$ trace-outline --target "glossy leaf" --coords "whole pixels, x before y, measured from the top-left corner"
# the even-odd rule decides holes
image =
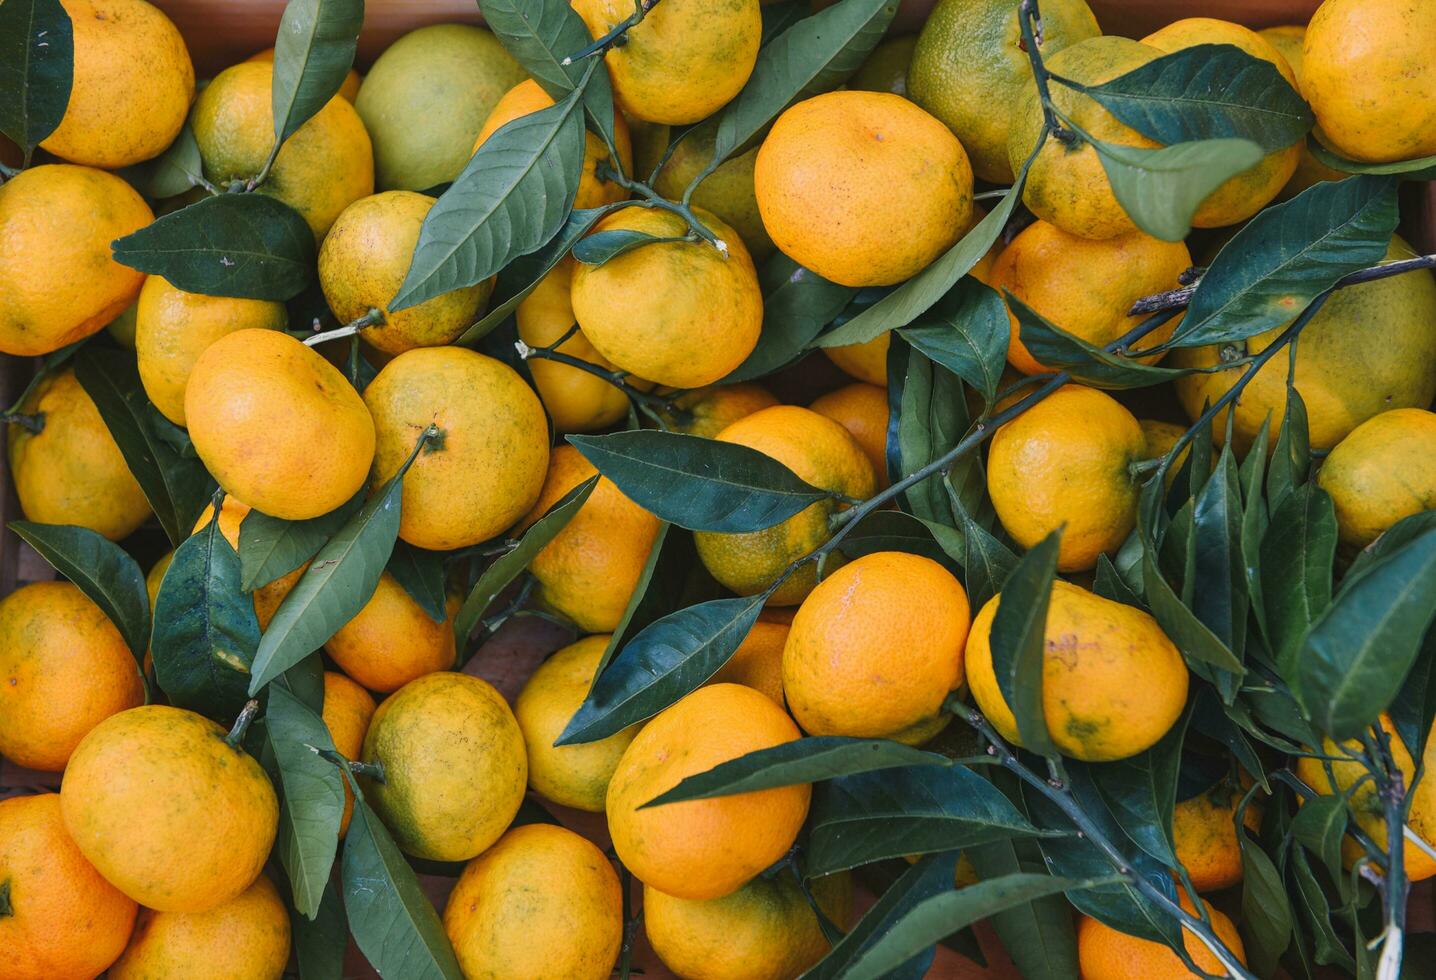
[[[247,592],[266,585],[295,570],[311,559],[363,504],[367,491],[365,487],[346,503],[327,514],[307,520],[288,521],[270,516],[252,509],[240,524],[239,549],[242,571],[241,586]]]
[[[1149,235],[1167,241],[1180,241],[1190,232],[1192,217],[1203,200],[1226,180],[1255,166],[1264,155],[1260,146],[1246,139],[1222,138],[1179,143],[1155,150],[1092,140],[1116,199],[1136,225]]]
[[[1436,154],[1407,160],[1382,163],[1370,163],[1354,161],[1341,157],[1314,138],[1308,140],[1308,149],[1318,162],[1342,172],[1365,175],[1398,175],[1407,180],[1436,180]]]
[[[1057,564],[1061,533],[1060,529],[1049,534],[1022,557],[1001,588],[1001,598],[992,622],[990,639],[992,666],[1002,696],[1012,712],[1024,747],[1043,756],[1056,757],[1058,751],[1050,735],[1044,711],[1043,682],[1046,647],[1046,620]]]
[[[1164,144],[1237,136],[1253,141],[1267,151],[1281,150],[1301,141],[1313,123],[1312,111],[1275,66],[1230,44],[1202,44],[1170,53],[1098,85],[1071,85],[1096,100],[1115,117],[1148,138]]]
[[[147,197],[161,199],[178,196],[203,183],[202,161],[192,127],[186,122],[166,151],[154,159],[120,170],[121,175]]]
[[[1271,631],[1266,614],[1264,594],[1262,590],[1260,548],[1271,520],[1263,493],[1263,483],[1268,455],[1270,418],[1263,423],[1253,444],[1239,470],[1243,508],[1239,535],[1243,577],[1251,611],[1255,618],[1260,636],[1266,640],[1267,648],[1271,647]]]
[[[1346,570],[1345,581],[1356,581],[1359,573],[1364,572],[1371,564],[1384,558],[1408,543],[1436,528],[1436,509],[1429,509],[1407,516],[1394,524],[1358,553]]]
[[[800,265],[778,251],[763,266],[759,273],[764,305],[762,331],[757,345],[741,365],[722,380],[727,383],[750,380],[764,376],[796,360],[810,345],[825,325],[838,315],[857,292],[856,288],[833,283]]]
[[[635,503],[668,522],[694,530],[733,533],[751,532],[776,525],[816,502],[832,498],[829,492],[807,484],[780,462],[746,446],[685,434],[655,430],[633,430],[598,436],[570,435],[568,441]]]
[[[1010,292],[1004,289],[1004,296],[1013,315],[1018,319],[1020,339],[1032,357],[1051,369],[1067,370],[1077,381],[1109,389],[1122,389],[1152,386],[1183,376],[1187,371],[1145,364],[1138,360],[1106,351],[1068,332],[1044,317]]]
[[[1266,485],[1269,510],[1274,513],[1289,493],[1307,480],[1311,464],[1308,419],[1303,399],[1289,376],[1286,391],[1286,402],[1278,435],[1269,464]]]
[[[1195,498],[1193,514],[1194,540],[1194,581],[1199,584],[1192,597],[1191,607],[1198,618],[1222,641],[1224,646],[1239,656],[1245,644],[1249,606],[1241,551],[1242,497],[1235,458],[1229,444],[1223,450],[1215,469]]]
[[[158,435],[153,420],[160,417],[147,400],[133,355],[124,351],[90,344],[75,355],[75,375],[95,405],[171,543],[176,546],[186,539],[210,495],[214,484],[198,459],[184,459]]]
[[[688,240],[683,236],[655,236],[642,231],[623,229],[612,229],[594,233],[583,238],[574,245],[572,251],[574,259],[585,264],[599,266],[619,256],[644,246],[669,242],[682,242]]]
[[[569,95],[554,105],[510,121],[485,141],[453,183],[438,199],[425,218],[406,279],[390,303],[390,310],[403,310],[438,295],[482,282],[516,257],[535,250],[555,237],[567,219],[578,187],[585,144],[579,88]]]
[[[1303,802],[1292,819],[1290,831],[1294,840],[1309,849],[1321,859],[1335,879],[1339,879],[1343,873],[1341,850],[1347,822],[1347,803],[1341,795],[1312,797]]]
[[[1436,715],[1436,630],[1427,630],[1422,649],[1388,710],[1393,726],[1401,739],[1415,758],[1421,758],[1426,748]]]
[[[979,524],[965,511],[958,515],[963,536],[965,557],[962,564],[966,573],[965,582],[972,608],[979,609],[994,595],[1000,591],[1019,561],[1016,554]]]
[[[441,553],[417,548],[403,541],[396,541],[386,569],[409,595],[434,622],[443,623],[446,618],[446,573]]]
[[[488,566],[470,591],[455,617],[453,626],[460,651],[466,650],[469,639],[487,608],[507,586],[517,578],[534,558],[569,522],[589,497],[599,478],[596,474],[570,490],[537,521],[526,530],[513,548],[500,556]]]
[[[841,553],[850,560],[872,553],[897,551],[920,555],[948,566],[955,572],[963,559],[964,540],[960,531],[932,522],[927,522],[901,511],[879,509],[864,515],[841,542]]]
[[[1223,669],[1239,676],[1245,672],[1243,665],[1225,645],[1182,601],[1172,589],[1158,566],[1151,549],[1152,542],[1145,540],[1142,561],[1142,576],[1145,598],[1152,614],[1167,635],[1189,661],[1195,661]]]
[[[48,525],[14,520],[8,526],[98,606],[117,628],[139,664],[143,664],[150,637],[150,609],[144,574],[131,556],[118,546],[89,528],[67,525]]]
[[[1237,834],[1242,855],[1243,873],[1241,908],[1241,920],[1246,927],[1245,936],[1251,964],[1261,976],[1270,975],[1280,955],[1286,950],[1292,936],[1292,917],[1289,899],[1279,873],[1268,855],[1241,830]]]
[[[949,765],[949,759],[937,753],[928,752],[886,739],[865,739],[836,736],[809,736],[747,754],[681,780],[676,786],[643,804],[641,808],[690,800],[711,798],[798,784],[805,784],[838,777],[899,767]]]
[[[31,151],[58,127],[69,102],[73,77],[73,31],[70,18],[59,0],[6,0],[0,7],[0,130],[25,152],[27,161]]]
[[[1392,702],[1420,647],[1422,636],[1436,615],[1436,531],[1429,531],[1370,567],[1357,580],[1345,582],[1342,591],[1308,632],[1295,659],[1291,678],[1294,690],[1319,730],[1336,740],[1355,736]]]
[[[1395,179],[1369,177],[1317,183],[1291,200],[1262,210],[1225,245],[1202,277],[1170,344],[1179,347],[1224,343],[1244,339],[1285,323],[1344,275],[1380,262],[1388,247],[1398,219]]]
[[[1290,667],[1308,628],[1326,609],[1331,600],[1333,568],[1337,544],[1337,525],[1331,498],[1315,484],[1304,484],[1287,495],[1271,515],[1271,523],[1261,543],[1262,593],[1274,653],[1285,675],[1290,676]]]
[[[290,206],[266,194],[223,194],[206,198],[164,216],[112,244],[115,261],[146,273],[160,275],[179,289],[205,295],[283,301],[298,295],[313,279],[316,258],[314,236],[304,219]]]
[[[235,717],[249,698],[250,673],[260,635],[252,599],[240,589],[240,560],[213,520],[178,546],[156,598],[151,644],[157,681],[171,703],[225,722]]]
[[[309,708],[279,683],[269,689],[265,718],[267,737],[276,759],[282,783],[282,791],[277,851],[291,883],[295,908],[311,920],[318,915],[323,894],[335,859],[345,800],[343,775],[335,765],[320,756],[317,751],[337,751],[322,716]]]
[[[1129,839],[1154,859],[1170,867],[1178,866],[1173,820],[1183,745],[1191,712],[1190,707],[1155,745],[1135,755],[1105,764],[1088,766],[1088,771],[1104,802]]]
[[[767,598],[766,593],[755,596],[713,600],[678,610],[651,623],[629,641],[596,679],[587,697],[554,744],[563,745],[596,741],[655,715],[703,684],[726,663],[750,630]]]
[[[965,276],[915,324],[900,331],[904,339],[931,359],[947,368],[983,394],[986,403],[992,404],[1005,365],[1010,335],[1009,320],[1005,306],[996,291],[970,276]]]
[[[335,879],[331,878],[325,885],[316,917],[312,920],[296,912],[290,915],[295,957],[298,968],[299,980],[343,980],[343,963],[348,941],[348,932],[344,911]]]
[[[966,394],[960,379],[941,365],[936,364],[920,351],[910,349],[907,355],[897,418],[896,460],[898,472],[904,477],[918,471],[949,450],[962,438],[970,425]],[[907,507],[918,519],[947,525],[954,524],[953,503],[942,480],[935,477],[914,484],[902,495]],[[955,465],[954,472],[981,466],[973,453]]]
[[[353,813],[343,852],[342,869],[345,908],[350,931],[361,952],[381,976],[402,977],[406,980],[462,980],[462,974],[435,908],[421,889],[416,876],[376,813],[356,794]]]
[[[1049,980],[1080,980],[1075,930],[1071,908],[1060,895],[1031,900],[991,914],[991,924],[1021,976],[1045,978]],[[1032,840],[994,842],[965,850],[981,880],[995,879],[1016,873],[1045,871],[1040,851]]]
[[[364,20],[364,0],[289,0],[281,17],[275,43],[271,102],[276,142],[281,144],[337,95],[354,60],[358,37]]]

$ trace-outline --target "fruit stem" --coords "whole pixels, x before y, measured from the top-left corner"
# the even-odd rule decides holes
[[[610,48],[620,46],[627,43],[627,31],[642,21],[647,12],[658,4],[661,0],[635,0],[635,12],[613,27],[605,34],[577,52],[562,59],[561,65],[568,66],[576,62],[600,53],[606,53]]]
[[[370,308],[367,313],[339,327],[326,331],[319,332],[307,338],[303,342],[306,346],[313,347],[324,342],[358,335],[362,330],[372,326],[378,326],[387,323],[383,311],[377,308]]]
[[[45,413],[41,412],[32,414],[21,413],[17,411],[11,411],[0,415],[0,419],[7,423],[17,424],[34,434],[39,434],[44,430]]]
[[[245,734],[258,713],[259,703],[257,699],[251,699],[244,706],[227,736],[225,736],[225,742],[231,748],[237,749]],[[216,515],[220,508],[216,507]]]
[[[514,343],[521,359],[548,360],[575,368],[598,377],[621,391],[636,408],[663,430],[668,430],[672,421],[682,424],[691,418],[690,413],[678,408],[674,402],[687,391],[679,390],[664,396],[658,396],[639,390],[627,381],[628,373],[618,370],[609,370],[591,362],[555,349],[577,332],[578,328],[577,323],[558,340],[546,347],[531,347],[520,340]]]
[[[349,760],[337,751],[317,748],[310,746],[312,750],[323,759],[329,762],[348,774],[365,777],[384,785],[386,776],[383,764],[378,762],[368,763],[357,760]]]
[[[1059,124],[1049,87],[1050,74],[1045,66],[1039,50],[1042,30],[1041,17],[1037,0],[1021,0],[1018,12],[1018,17],[1023,49],[1027,55],[1042,107],[1047,134],[1069,146],[1077,140],[1077,134]]]

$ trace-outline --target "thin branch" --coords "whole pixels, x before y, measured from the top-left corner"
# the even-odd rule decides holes
[[[647,13],[661,1],[659,0],[636,0],[634,13],[626,18],[588,46],[562,60],[561,65],[567,66],[596,54],[602,54],[614,47],[621,46],[627,43],[627,32],[643,20]]]

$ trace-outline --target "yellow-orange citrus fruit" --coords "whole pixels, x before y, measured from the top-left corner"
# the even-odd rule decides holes
[[[585,137],[585,152],[581,177],[573,208],[591,209],[628,198],[628,192],[616,183],[599,179],[595,171],[601,161],[611,168],[615,167],[602,138],[593,132],[586,132]],[[477,152],[490,136],[507,123],[555,104],[553,98],[534,80],[526,79],[506,92],[487,117],[473,145],[473,151]],[[613,140],[619,159],[617,167],[623,173],[633,173],[631,138],[627,125],[621,113],[614,111]]]
[[[659,529],[658,519],[626,497],[609,479],[601,477],[590,495],[566,525],[530,562],[529,570],[538,582],[537,594],[541,602],[572,621],[583,632],[611,631],[616,627],[632,595]],[[516,534],[534,523],[572,489],[597,474],[597,470],[572,446],[562,445],[554,449],[547,477],[531,512],[515,527]]]
[[[876,487],[872,466],[859,443],[838,423],[811,410],[795,406],[778,405],[749,415],[729,425],[716,438],[720,441],[746,446],[779,461],[811,485],[856,499],[871,497]],[[695,541],[700,558],[717,581],[739,594],[752,595],[763,591],[794,561],[807,554],[830,538],[829,519],[840,505],[835,500],[821,500],[773,527],[746,533],[696,532]],[[791,605],[800,601],[816,584],[816,563],[808,563],[794,573],[767,600],[772,605]]]
[[[1303,73],[1303,49],[1306,31],[1306,25],[1282,25],[1259,30],[1258,34],[1263,38],[1285,58],[1297,80],[1298,91]],[[1328,166],[1318,161],[1308,145],[1303,145],[1302,153],[1295,172],[1279,195],[1279,199],[1289,199],[1317,182],[1343,179],[1349,175]]]
[[[547,425],[539,398],[513,369],[493,358],[460,347],[410,349],[387,364],[365,390],[364,401],[373,417],[377,441],[372,482],[377,486],[394,476],[412,452],[420,435],[430,423],[441,428],[441,442],[424,447],[403,480],[400,537],[414,546],[435,550],[450,550],[483,542],[504,530],[528,510],[538,496],[549,460]]]
[[[283,330],[288,319],[283,304],[273,301],[210,296],[187,292],[176,287],[159,275],[148,276],[137,304],[135,342],[139,373],[147,395],[160,413],[177,425],[185,426],[184,397],[189,376],[200,354],[214,341],[237,330],[245,328]]]
[[[742,382],[732,384],[716,385],[689,392],[676,399],[673,404],[678,413],[666,413],[671,428],[684,433],[712,438],[733,422],[766,408],[779,404],[778,399],[766,388],[755,382]]]
[[[918,35],[902,35],[885,39],[874,48],[857,72],[848,79],[847,88],[859,90],[890,93],[910,98],[907,76],[918,39]],[[1005,139],[1003,145],[1005,159]]]
[[[144,281],[144,274],[114,261],[109,243],[148,225],[154,217],[144,199],[119,177],[94,169],[68,165],[45,165],[29,168],[0,185],[0,352],[22,356],[40,356],[96,333],[133,303]]]
[[[1078,955],[1083,980],[1132,980],[1139,977],[1145,980],[1187,980],[1192,974],[1176,953],[1165,944],[1128,935],[1084,915],[1079,921],[1077,929]],[[1245,965],[1245,951],[1237,928],[1225,914],[1208,906],[1212,930],[1227,948]],[[1217,956],[1201,942],[1184,932],[1184,947],[1196,966],[1209,975],[1228,975]],[[1195,906],[1183,892],[1180,903],[1190,913],[1195,914]]]
[[[572,277],[571,298],[575,319],[598,352],[621,369],[656,383],[690,389],[716,382],[738,367],[755,347],[762,324],[762,298],[754,265],[741,239],[729,226],[700,209],[695,212],[702,225],[726,245],[726,256],[708,242],[665,241],[636,248],[597,266],[577,263]],[[628,207],[604,217],[593,232],[634,231],[661,238],[683,237],[689,230],[683,219],[666,210]]]
[[[1185,870],[1193,888],[1200,893],[1228,888],[1242,880],[1244,871],[1242,855],[1236,827],[1236,811],[1243,793],[1228,780],[1222,780],[1210,788],[1176,804],[1173,815],[1172,830],[1177,860]],[[1244,809],[1244,825],[1254,831],[1260,829],[1261,809],[1254,801]]]
[[[286,520],[301,520],[325,514],[349,500],[365,484],[371,460],[375,460],[375,426],[364,403],[347,379],[319,354],[283,332],[247,328],[228,334],[209,345],[196,361],[185,390],[185,413],[196,452],[223,489],[266,514]]]
[[[203,912],[243,894],[260,874],[275,838],[279,811],[274,788],[261,765],[237,746],[228,745],[224,729],[195,713],[169,706],[147,705],[113,715],[90,732],[73,753],[62,782],[61,801],[66,827],[85,857],[115,886],[147,908],[160,911]]]
[[[1303,49],[1302,92],[1316,116],[1316,137],[1346,158],[1368,162],[1390,162],[1436,154],[1436,67],[1430,56],[1430,38],[1436,35],[1436,8],[1427,2],[1371,4],[1353,0],[1325,0],[1310,19]]]
[[[384,572],[373,595],[359,612],[325,642],[325,651],[347,675],[367,689],[386,693],[395,691],[418,677],[453,668],[456,655],[456,642],[452,625],[452,609],[444,622],[435,622],[391,574]]]
[[[588,694],[596,669],[611,637],[607,633],[585,637],[553,654],[532,673],[512,706],[527,747],[529,787],[549,802],[591,812],[603,812],[608,785],[622,755],[638,731],[638,725],[593,742],[559,745],[554,744]]]
[[[1141,610],[1103,598],[1059,579],[1053,583],[1046,623],[1043,668],[1043,706],[1050,737],[1062,754],[1088,762],[1122,760],[1158,742],[1182,713],[1190,680],[1183,658],[1152,617]],[[1021,745],[1014,716],[999,687],[992,660],[990,633],[1001,595],[986,603],[973,621],[965,652],[966,679],[975,702],[996,730],[1008,740]]]
[[[352,68],[347,73],[337,93],[352,104],[356,100],[361,83],[360,74]],[[275,56],[275,47],[269,47],[253,54],[245,61],[253,61],[273,63]]]
[[[0,884],[5,885],[7,914],[0,917],[0,975],[9,980],[90,980],[103,972],[123,950],[136,916],[137,904],[104,879],[80,852],[65,830],[58,794],[46,793],[0,800]]]
[[[646,803],[676,786],[681,780],[754,751],[794,741],[800,734],[790,718],[765,695],[742,685],[720,684],[699,688],[648,722],[625,752],[610,783],[606,803],[609,831],[620,861],[644,883],[678,898],[711,899],[731,894],[786,853],[807,815],[811,786],[803,784],[643,808]]]
[[[1139,485],[1130,468],[1145,456],[1145,438],[1139,423],[1126,408],[1105,393],[1078,385],[1066,385],[997,430],[988,453],[987,488],[1002,525],[1022,548],[1031,548],[1056,529],[1062,528],[1058,557],[1059,571],[1080,571],[1094,567],[1100,554],[1115,552],[1135,526]]]
[[[184,39],[163,11],[144,0],[62,0],[73,34],[73,78],[63,118],[58,126],[39,146],[61,158],[81,164],[113,170],[156,157],[171,144],[184,122],[196,89],[194,71]]]
[[[763,224],[756,198],[754,183],[754,169],[759,147],[755,144],[742,152],[736,152],[700,181],[689,198],[691,203],[710,212],[737,231],[754,259],[759,262],[772,254],[774,245]],[[690,184],[704,172],[713,159],[719,118],[715,117],[684,132],[658,171],[652,186],[660,194],[674,200],[681,200]]]
[[[1145,443],[1142,460],[1160,459],[1167,456],[1186,432],[1186,426],[1154,419],[1139,419]],[[1190,445],[1186,445],[1171,464],[1164,481],[1166,485],[1170,486],[1190,452]]]
[[[878,490],[888,486],[886,452],[890,408],[886,389],[870,383],[857,382],[832,391],[814,400],[808,408],[836,421],[849,431],[860,445],[872,465]]]
[[[151,514],[150,505],[92,399],[69,368],[41,379],[20,405],[20,413],[38,417],[42,427],[38,433],[16,422],[8,426],[8,456],[15,489],[26,519],[45,524],[70,524],[86,527],[116,541],[134,532]]]
[[[252,596],[257,619],[261,630],[266,628],[281,603],[308,567],[308,561],[300,567],[254,589]],[[218,522],[219,530],[230,546],[238,553],[241,525],[253,508],[230,495],[226,495],[222,503]],[[191,532],[198,533],[208,526],[214,515],[212,503],[202,511]],[[162,570],[155,584],[157,590],[163,575]]]
[[[374,159],[369,135],[353,105],[336,94],[283,143],[267,178],[256,190],[286,203],[305,219],[317,242],[322,240],[345,206],[374,192]],[[190,120],[207,179],[219,186],[254,177],[263,167],[275,142],[271,95],[273,64],[251,61],[234,65],[219,73],[197,97]]]
[[[711,684],[730,683],[748,686],[766,695],[782,708],[785,704],[783,685],[783,651],[789,632],[789,624],[760,621],[754,623],[748,633],[729,659],[706,683]]]
[[[322,719],[338,752],[347,759],[357,759],[361,754],[364,737],[377,706],[369,692],[345,675],[325,670]],[[340,837],[345,836],[352,816],[353,800],[352,790],[345,781],[345,805],[341,820]]]
[[[673,0],[663,5],[653,5],[641,21],[626,32],[626,44],[612,46],[604,56],[617,103],[625,112],[647,121],[677,125],[692,123],[709,116],[735,96],[749,78],[756,60],[763,29],[759,0]],[[626,0],[578,0],[573,5],[596,40],[633,15],[635,7]]]
[[[930,559],[903,552],[876,552],[859,558],[833,572],[808,595],[795,616],[783,653],[783,686],[792,714],[808,734],[892,738],[912,745],[928,740],[951,719],[941,711],[942,703],[963,678],[963,652],[971,619],[965,589],[945,568]]]
[[[890,285],[913,276],[956,242],[972,213],[973,174],[963,146],[941,122],[902,97],[888,93],[837,90],[795,104],[777,119],[758,153],[753,177],[763,224],[779,249],[802,265],[832,281],[851,286]]]
[[[130,350],[135,350],[135,343],[137,304],[132,304],[107,324],[105,328],[120,346]]]
[[[1381,413],[1361,424],[1332,449],[1318,472],[1318,483],[1331,497],[1335,506],[1340,542],[1349,549],[1362,549],[1400,519],[1436,507],[1436,413],[1422,409],[1410,408]]]
[[[522,732],[502,696],[488,682],[468,675],[445,671],[428,674],[408,683],[378,705],[365,738],[361,760],[383,766],[383,781],[363,779],[366,799],[388,826],[401,849],[416,857],[442,861],[462,861],[477,856],[497,840],[510,823],[523,800],[528,772]]]
[[[203,976],[209,980],[280,980],[288,962],[291,945],[291,929],[288,913],[276,886],[262,873],[246,891],[221,905],[202,912],[160,912],[142,909],[127,948],[108,973],[109,980],[154,980],[158,978]]]
[[[69,582],[40,582],[23,586],[0,601],[0,754],[23,767],[61,772],[80,741],[103,719],[144,703],[145,693],[137,662],[119,632],[96,604]]]
[[[536,388],[557,433],[590,432],[605,428],[625,417],[630,405],[622,389],[583,369],[548,359],[530,358],[526,362]],[[615,367],[599,353],[580,329],[558,344],[576,323],[570,295],[574,266],[572,257],[564,257],[517,306],[515,313],[519,340],[533,348],[556,346],[556,351],[612,371]]]
[[[1184,242],[1164,242],[1137,230],[1098,241],[1066,233],[1056,226],[1040,219],[1019,233],[998,256],[991,273],[991,285],[1000,292],[1006,292],[1069,333],[1100,347],[1120,338],[1140,323],[1143,317],[1127,315],[1136,299],[1178,287],[1178,277],[1192,265],[1191,256]],[[1009,312],[1011,337],[1007,360],[1026,375],[1053,370],[1036,360],[1020,339],[1018,316]],[[1176,317],[1133,346],[1139,351],[1167,340],[1181,319]],[[1141,359],[1148,364],[1160,359],[1159,355]]]
[[[678,976],[720,980],[791,980],[814,966],[831,948],[808,901],[791,875],[784,873],[771,878],[758,877],[728,896],[705,900],[679,899],[648,886],[644,887],[643,914],[646,937],[661,960]],[[809,886],[822,912],[842,930],[852,910],[852,877],[845,872],[813,880]]]
[[[593,843],[563,827],[540,823],[513,828],[463,869],[445,907],[443,924],[466,977],[564,978],[568,980],[605,980],[614,968],[623,938],[623,899],[618,877],[605,855]]]

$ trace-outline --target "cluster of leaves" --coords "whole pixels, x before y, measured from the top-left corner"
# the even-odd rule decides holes
[[[1071,379],[1119,389],[1162,385],[1182,372],[1127,359],[1120,342],[1100,350],[967,275],[1012,220],[1027,167],[980,224],[924,271],[896,288],[859,290],[831,283],[778,254],[761,269],[765,321],[759,345],[727,381],[763,378],[818,349],[890,334],[888,491],[847,510],[832,540],[804,561],[893,549],[927,555],[959,575],[974,606],[1005,593],[992,638],[997,675],[1027,749],[1014,752],[960,701],[950,708],[976,732],[924,751],[881,740],[815,737],[744,757],[687,780],[652,804],[813,782],[815,803],[794,864],[806,878],[857,867],[881,874],[920,854],[810,977],[921,976],[939,940],[981,957],[965,927],[987,916],[1026,976],[1077,975],[1070,907],[1182,951],[1171,818],[1175,803],[1245,771],[1267,800],[1261,835],[1239,831],[1247,871],[1242,904],[1253,970],[1265,975],[1278,960],[1305,976],[1324,963],[1369,976],[1369,939],[1386,923],[1370,882],[1342,870],[1339,842],[1353,825],[1343,797],[1309,797],[1290,764],[1324,739],[1363,736],[1383,711],[1418,758],[1436,705],[1431,618],[1436,606],[1436,522],[1429,513],[1405,520],[1348,566],[1338,559],[1332,502],[1313,481],[1303,405],[1296,388],[1243,461],[1213,442],[1212,422],[1242,384],[1209,411],[1144,483],[1137,531],[1095,574],[1098,594],[1151,612],[1181,651],[1196,678],[1187,711],[1162,741],[1137,757],[1106,765],[1063,762],[1046,736],[1040,657],[1057,537],[1021,555],[996,522],[976,448],[999,425]],[[291,886],[301,977],[337,977],[347,930],[384,975],[457,978],[459,969],[412,868],[370,808],[323,726],[320,647],[368,601],[385,569],[439,622],[448,581],[463,584],[465,599],[453,622],[461,658],[521,605],[526,565],[587,500],[597,478],[578,486],[521,536],[444,556],[397,541],[403,475],[317,519],[290,523],[251,511],[233,548],[212,516],[190,535],[206,503],[222,503],[187,437],[148,404],[132,356],[94,341],[51,355],[47,371],[70,358],[176,550],[151,618],[141,570],[125,551],[86,529],[18,523],[13,528],[109,614],[170,702],[228,721],[255,697],[264,710],[246,742],[283,791],[277,858]],[[581,239],[609,208],[573,211],[586,129],[612,144],[613,96],[599,59],[566,59],[590,43],[586,28],[564,0],[480,0],[488,25],[556,103],[506,125],[484,144],[430,212],[394,309],[497,276],[492,306],[458,341],[512,361],[513,310],[566,253],[597,264],[649,241]],[[653,716],[708,680],[738,648],[768,596],[726,596],[696,560],[692,531],[758,531],[830,496],[760,452],[636,425],[624,431],[569,440],[609,479],[664,522],[586,699],[559,742],[592,742]],[[1163,149],[1104,144],[1052,110],[1042,136],[1091,143],[1133,221],[1157,237],[1181,239],[1205,194],[1270,151],[1303,139],[1312,122],[1307,106],[1272,67],[1226,45],[1180,51],[1096,87],[1046,75],[1035,44],[1027,45],[1039,83],[1079,89]],[[1246,340],[1283,324],[1379,262],[1397,221],[1396,182],[1434,162],[1364,169],[1327,158],[1356,176],[1316,187],[1259,215],[1227,243],[1184,301],[1187,313],[1164,348],[1225,344],[1252,373],[1296,339],[1305,316],[1261,352],[1246,353]],[[186,128],[165,155],[126,174],[154,199],[204,188],[209,194],[115,244],[118,260],[198,293],[285,301],[304,320],[329,316],[315,290],[313,238],[292,208],[254,191],[266,174],[220,189],[206,182],[193,136]],[[764,44],[747,87],[719,113],[711,170],[756,140],[787,105],[842,84],[884,36],[894,0],[843,0],[812,16],[802,0],[764,5]],[[8,0],[0,6],[0,129],[29,152],[58,124],[68,93],[70,24],[57,0]],[[363,19],[362,0],[290,0],[277,40],[274,92],[275,149],[339,89]],[[1011,306],[1028,350],[1054,368],[1015,404],[999,409]],[[250,594],[302,568],[297,584],[261,631]],[[957,852],[971,856],[982,883],[953,891]],[[356,795],[353,825],[337,857],[346,779]],[[685,209],[632,181],[643,205]],[[348,375],[361,390],[369,376],[355,355]]]

